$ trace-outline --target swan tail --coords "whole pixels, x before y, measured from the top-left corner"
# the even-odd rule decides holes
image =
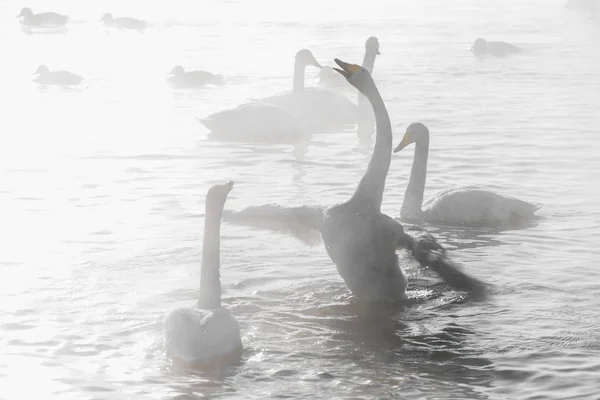
[[[310,206],[288,207],[276,204],[267,204],[265,205],[248,207],[239,211],[225,211],[223,215],[224,221],[240,225],[247,226],[259,229],[290,234],[306,245],[311,246],[319,244],[321,240],[320,235],[324,207],[316,206]]]

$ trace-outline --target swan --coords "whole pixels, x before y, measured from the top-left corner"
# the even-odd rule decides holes
[[[196,308],[190,307],[181,308],[171,312],[166,319],[164,326],[165,343],[167,354],[175,359],[189,363],[201,363],[224,357],[234,356],[240,352],[242,348],[239,326],[235,318],[228,310],[221,306],[220,257],[220,225],[225,201],[233,186],[233,181],[223,184],[215,185],[210,188],[206,196],[206,207],[199,297]]]
[[[471,47],[470,51],[479,56],[485,55],[487,54],[499,57],[505,56],[511,54],[515,54],[523,51],[523,49],[509,43],[500,41],[487,41],[482,38],[478,38]]]
[[[113,18],[112,13],[104,13],[100,21],[104,23],[105,26],[114,27],[119,29],[144,30],[148,24],[144,21],[130,17],[123,17]]]
[[[208,84],[219,85],[224,83],[222,76],[213,74],[209,72],[200,70],[190,71],[185,71],[181,65],[176,65],[169,73],[167,78],[170,84],[175,87],[194,87],[203,86]]]
[[[436,224],[447,225],[454,225],[495,229],[499,228],[516,227],[531,219],[540,206],[529,203],[509,196],[498,194],[483,188],[473,187],[463,187],[444,190],[436,194],[423,203],[423,196],[425,187],[429,146],[429,130],[424,124],[417,122],[409,125],[399,145],[394,149],[395,154],[410,144],[415,142],[415,150],[411,173],[401,209],[400,220],[410,222],[420,222],[425,221]]]
[[[83,79],[82,77],[73,73],[66,71],[50,71],[46,65],[40,65],[34,73],[37,77],[33,81],[38,83],[50,85],[76,85],[80,84]]]
[[[268,229],[277,230],[288,230],[306,244],[311,244],[310,232],[320,232],[328,254],[348,288],[358,300],[396,303],[406,300],[407,278],[398,264],[396,249],[407,249],[423,266],[428,266],[437,273],[449,284],[458,290],[479,291],[483,288],[483,283],[465,274],[450,262],[442,248],[426,230],[411,228],[411,232],[406,232],[398,221],[381,212],[381,204],[392,153],[392,134],[390,120],[384,103],[370,74],[365,68],[334,59],[340,68],[334,69],[341,74],[368,99],[372,106],[376,121],[376,139],[372,155],[366,171],[350,199],[330,207],[315,206],[285,207],[270,205],[251,207],[236,213],[228,213],[226,220],[247,225],[262,225]]]
[[[292,143],[306,137],[307,128],[294,111],[278,105],[258,100],[254,100],[249,103],[243,104],[233,109],[224,110],[210,115],[199,120],[212,134],[221,139],[234,140],[245,140],[278,143]],[[294,84],[295,93],[301,92],[304,85],[304,70],[309,65],[322,68],[308,49],[302,49],[295,55]]]
[[[19,18],[23,17],[22,23],[27,26],[44,27],[60,27],[66,25],[70,17],[60,14],[53,12],[47,12],[35,14],[33,12],[30,8],[26,7],[21,9],[21,13],[16,17]]]
[[[262,102],[273,104],[288,110],[299,118],[306,129],[312,132],[316,132],[338,130],[346,125],[357,122],[358,107],[344,95],[334,90],[314,87],[304,88],[304,59],[309,58],[313,60],[313,65],[323,68],[316,61],[310,50],[302,49],[296,54],[292,91],[267,97],[260,100]]]
[[[319,72],[319,85],[326,87],[341,88],[349,87],[347,81],[331,67],[325,65]],[[365,43],[365,52],[362,66],[372,74],[376,56],[381,54],[378,38],[374,36],[370,36]]]

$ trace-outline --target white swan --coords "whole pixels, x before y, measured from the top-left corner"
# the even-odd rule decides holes
[[[185,71],[183,67],[177,64],[167,75],[168,75],[167,79],[170,85],[177,88],[187,88],[203,86],[209,84],[216,85],[220,85],[224,83],[223,77],[206,71],[199,70],[189,71]]]
[[[477,38],[469,50],[474,54],[478,56],[487,55],[492,55],[497,57],[501,57],[522,52],[523,50],[521,48],[506,42],[498,41],[487,41],[482,38]]]
[[[22,23],[27,26],[36,27],[61,27],[67,24],[69,17],[65,15],[60,14],[53,12],[47,12],[35,14],[33,12],[30,8],[26,7],[21,9],[21,11],[17,18],[23,18]]]
[[[260,101],[276,105],[289,111],[298,117],[304,128],[312,133],[326,132],[339,130],[348,124],[355,123],[358,117],[358,107],[343,94],[335,90],[311,87],[304,88],[304,71],[301,60],[305,57],[315,58],[309,50],[303,49],[297,54],[294,68],[293,91],[262,98]],[[314,60],[315,65],[321,66]]]
[[[274,230],[286,229],[306,243],[312,243],[306,232],[320,232],[328,254],[348,287],[357,299],[368,301],[400,302],[406,299],[407,278],[399,267],[396,249],[407,248],[418,261],[436,271],[445,281],[458,290],[480,291],[485,285],[460,271],[446,256],[441,246],[424,230],[411,227],[411,233],[407,233],[399,222],[382,213],[380,209],[392,152],[392,136],[390,119],[380,94],[368,71],[364,68],[334,59],[341,69],[337,69],[348,81],[365,95],[372,105],[376,120],[376,139],[372,156],[365,173],[351,198],[346,202],[329,207],[309,206],[291,208],[272,205],[248,208],[239,212],[226,215],[227,220],[247,225],[255,225]]]
[[[46,65],[40,65],[34,73],[37,77],[32,81],[39,83],[49,85],[60,85],[67,86],[76,85],[80,84],[83,79],[82,77],[73,73],[66,71],[50,71]]]
[[[243,140],[276,143],[292,143],[306,137],[307,128],[297,116],[294,111],[302,107],[302,90],[304,86],[304,76],[305,68],[310,65],[322,68],[308,49],[302,49],[295,55],[294,82],[294,89],[295,97],[290,98],[293,102],[297,99],[292,110],[271,103],[258,100],[240,105],[236,108],[218,112],[198,120],[218,138],[230,140]]]
[[[325,66],[319,71],[319,85],[324,87],[337,88],[344,88],[348,87],[348,83],[346,79],[334,70],[333,67]],[[377,37],[372,36],[367,39],[365,43],[365,52],[362,66],[370,72],[372,76],[376,56],[381,54],[379,42]]]
[[[395,154],[410,144],[415,142],[415,150],[410,179],[405,194],[401,210],[401,220],[408,222],[419,222],[426,221],[434,224],[492,228],[506,228],[522,226],[525,222],[531,219],[540,206],[536,205],[508,196],[498,194],[482,188],[472,187],[465,187],[449,189],[439,192],[423,203],[423,198],[426,180],[429,145],[429,130],[423,123],[412,123],[408,127],[402,141],[394,150]]]
[[[206,208],[199,296],[196,308],[188,307],[175,310],[166,318],[164,327],[165,343],[167,354],[177,360],[195,364],[223,358],[234,357],[241,351],[242,347],[239,325],[233,315],[226,309],[221,306],[220,257],[220,227],[224,204],[229,193],[234,183],[230,181],[224,184],[211,186],[206,196]]]
[[[122,30],[128,29],[142,31],[148,26],[147,22],[135,18],[129,17],[123,17],[113,18],[112,13],[104,13],[100,21],[106,26],[111,27],[115,27]]]

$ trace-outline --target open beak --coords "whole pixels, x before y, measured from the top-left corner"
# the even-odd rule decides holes
[[[358,65],[346,63],[336,58],[334,59],[335,63],[342,69],[336,68],[334,67],[333,69],[344,76],[347,80],[348,79],[355,73],[361,69]]]
[[[399,152],[400,151],[407,146],[412,143],[412,137],[411,133],[407,132],[403,137],[402,141],[399,144],[393,151],[395,153]]]

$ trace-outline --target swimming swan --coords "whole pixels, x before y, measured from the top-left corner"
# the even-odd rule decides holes
[[[34,73],[37,77],[32,81],[39,83],[49,85],[62,85],[66,86],[73,85],[78,85],[84,79],[80,76],[67,71],[50,71],[46,65],[40,65]]]
[[[260,101],[276,105],[285,109],[297,116],[305,129],[313,133],[336,131],[348,124],[355,123],[358,117],[358,106],[341,93],[334,90],[314,87],[306,88],[304,84],[304,69],[298,56],[303,52],[307,54],[302,57],[313,57],[309,50],[303,49],[297,54],[294,68],[293,91],[262,98]],[[315,60],[313,65],[322,68]]]
[[[106,26],[113,27],[123,30],[128,29],[142,31],[148,26],[147,22],[135,18],[129,17],[123,17],[113,18],[112,13],[104,13],[100,21]]]
[[[306,129],[294,112],[284,107],[270,103],[257,100],[239,106],[233,109],[224,110],[198,120],[212,133],[219,138],[230,140],[244,140],[277,143],[289,143],[297,141],[305,135]],[[308,49],[302,49],[295,55],[294,82],[294,93],[301,98],[301,92],[304,86],[304,78],[305,68],[310,65],[322,68]]]
[[[325,65],[319,72],[319,85],[326,87],[343,88],[348,87],[347,81],[331,67]],[[380,49],[379,42],[377,37],[372,36],[367,39],[365,43],[365,52],[362,65],[372,76],[376,56],[381,54]]]
[[[200,70],[190,71],[185,71],[181,65],[177,65],[167,74],[168,76],[167,80],[173,87],[182,88],[186,87],[188,88],[202,86],[209,84],[219,85],[224,83],[222,76],[213,74],[209,72]]]
[[[35,27],[60,27],[66,25],[70,17],[60,14],[53,12],[46,12],[42,13],[34,14],[30,8],[26,7],[21,9],[21,11],[17,18],[23,17],[23,25]]]
[[[288,227],[290,232],[306,243],[310,243],[304,232],[320,232],[328,254],[335,264],[340,275],[356,298],[368,301],[398,302],[406,299],[407,279],[398,265],[397,249],[408,249],[423,266],[428,266],[442,277],[445,281],[458,290],[478,291],[484,286],[481,282],[463,273],[450,262],[433,237],[422,229],[418,235],[405,232],[401,223],[380,212],[381,204],[392,153],[392,136],[390,119],[380,94],[368,71],[364,68],[334,59],[341,69],[335,69],[367,97],[373,108],[376,120],[376,139],[372,156],[366,171],[349,201],[329,207],[307,206],[292,208],[270,205],[251,208],[227,215],[227,220],[247,225],[261,224],[268,229],[282,230]]]
[[[519,53],[523,51],[521,48],[506,42],[498,41],[487,41],[482,38],[477,38],[469,50],[474,54],[480,56],[489,54],[498,57],[502,57],[507,55]]]
[[[425,221],[436,224],[447,225],[457,225],[486,228],[505,228],[518,226],[532,218],[540,206],[536,205],[508,196],[498,194],[482,188],[472,187],[464,187],[444,190],[433,196],[423,203],[423,198],[426,180],[429,145],[429,130],[423,123],[412,123],[408,127],[400,144],[395,148],[394,153],[398,152],[412,143],[416,144],[410,179],[405,194],[400,214],[401,221],[412,222],[420,222]]]
[[[221,306],[220,257],[220,225],[225,201],[234,184],[230,181],[224,184],[215,185],[210,188],[206,196],[206,206],[202,260],[199,295],[197,308],[188,307],[175,310],[166,318],[164,327],[165,343],[168,355],[178,360],[190,363],[200,363],[229,356],[236,355],[242,348],[239,325],[231,313]]]

